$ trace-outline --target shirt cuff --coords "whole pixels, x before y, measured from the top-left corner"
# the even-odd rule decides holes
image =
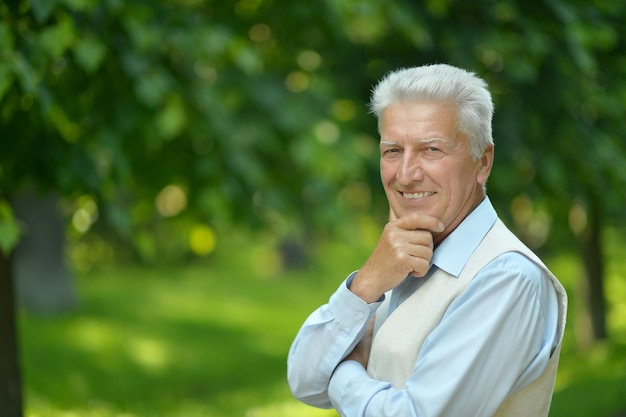
[[[358,271],[355,271],[341,284],[336,292],[330,297],[328,305],[337,318],[347,318],[361,320],[374,314],[384,299],[384,294],[379,301],[369,304],[348,289],[349,284]]]
[[[366,408],[377,394],[392,388],[391,383],[377,380],[371,377],[363,366],[355,360],[348,360],[339,364],[331,377],[328,389],[328,396],[331,403],[341,416],[365,416],[366,412]],[[372,410],[370,415],[380,415],[381,411]]]
[[[353,272],[352,272],[345,281],[345,288],[353,295],[358,298],[360,298],[350,291],[349,287],[359,271],[358,270]],[[385,299],[385,294],[383,294],[376,302],[368,304],[369,305],[374,307],[373,310],[375,310]]]
[[[348,360],[339,364],[331,377],[328,389],[328,396],[334,408],[342,415],[344,415],[342,408],[347,406],[350,401],[346,396],[351,393],[354,394],[352,391],[355,385],[358,385],[357,381],[361,381],[371,379],[364,367],[356,361],[352,360]]]

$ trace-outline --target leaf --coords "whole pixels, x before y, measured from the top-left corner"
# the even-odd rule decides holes
[[[48,55],[54,58],[60,57],[71,45],[74,39],[74,25],[70,17],[66,16],[62,16],[56,25],[48,27],[41,32],[39,42],[43,50],[48,53]]]
[[[12,50],[14,46],[14,39],[13,34],[10,28],[4,23],[0,22],[0,51],[3,51],[3,55],[8,51]]]
[[[186,117],[184,104],[179,96],[174,96],[168,100],[165,106],[158,115],[157,120],[157,126],[161,134],[164,139],[172,139],[180,133],[184,127],[186,122]]]
[[[249,75],[260,73],[263,69],[263,63],[259,56],[255,53],[253,49],[249,47],[244,42],[234,42],[231,46],[231,51],[232,58],[236,66]]]
[[[126,207],[114,202],[110,202],[107,207],[106,214],[109,222],[120,235],[124,237],[132,237],[132,221],[130,217],[130,210]]]
[[[9,66],[4,64],[5,63],[0,63],[0,101],[4,95],[10,87],[14,80],[14,77]]]
[[[162,103],[165,97],[172,87],[172,83],[168,73],[163,70],[157,69],[141,75],[137,80],[135,90],[141,101],[149,106],[156,106]],[[144,65],[149,65],[149,63],[140,59],[135,59],[135,61]]]
[[[92,74],[99,68],[106,54],[106,47],[100,40],[92,36],[87,36],[79,41],[74,49],[74,54],[77,62],[87,73]]]
[[[6,200],[0,200],[0,249],[5,255],[10,253],[17,244],[21,234],[21,230],[10,206]]]
[[[133,8],[133,13],[128,14],[122,22],[127,31],[129,36],[137,50],[146,52],[155,50],[160,46],[163,40],[164,30],[150,23],[150,15],[154,12],[147,7],[149,6],[135,4]]]
[[[20,54],[15,56],[13,64],[15,74],[20,82],[21,87],[24,92],[28,92],[32,93],[36,90],[39,83],[39,78],[35,70],[31,64],[25,59],[23,55]]]
[[[77,11],[91,10],[99,6],[99,0],[60,0],[71,9]]]
[[[11,52],[14,47],[14,40],[13,35],[6,24],[0,23],[0,50],[2,53],[0,60],[0,101],[4,95],[14,81],[14,77],[11,66],[8,62],[14,59],[14,54]]]
[[[70,119],[62,107],[58,105],[51,105],[48,116],[51,122],[56,128],[64,139],[68,142],[72,143],[77,141],[80,134],[80,129],[79,125]]]
[[[38,23],[42,23],[47,20],[50,16],[55,7],[58,2],[57,0],[31,0],[30,3],[34,16]]]

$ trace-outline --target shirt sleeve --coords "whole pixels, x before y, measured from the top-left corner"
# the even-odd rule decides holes
[[[353,272],[340,286],[330,298],[328,303],[320,307],[309,316],[300,329],[290,349],[287,362],[289,386],[294,396],[307,404],[322,408],[332,408],[327,393],[328,385],[332,374],[337,366],[354,348],[363,336],[368,322],[382,301],[368,304],[349,290],[348,285],[357,272]]]
[[[347,361],[338,366],[333,375],[328,389],[330,401],[343,417],[382,417],[391,416],[414,417],[436,417],[466,415],[477,416],[491,416],[506,397],[525,386],[543,372],[551,355],[557,331],[557,297],[552,285],[541,269],[521,254],[507,253],[495,259],[478,274],[463,293],[451,303],[440,323],[425,340],[412,374],[403,389],[395,389],[391,384],[371,378],[357,362]]]

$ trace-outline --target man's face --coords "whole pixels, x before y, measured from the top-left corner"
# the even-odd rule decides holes
[[[489,146],[480,159],[474,160],[471,155],[468,138],[457,131],[457,114],[454,105],[436,102],[402,102],[393,104],[385,109],[380,119],[381,147],[380,169],[382,182],[390,205],[396,216],[401,217],[412,212],[419,212],[436,217],[444,224],[445,229],[442,233],[433,235],[436,245],[459,225],[461,221],[484,199],[483,185],[489,176],[493,159],[493,147]]]

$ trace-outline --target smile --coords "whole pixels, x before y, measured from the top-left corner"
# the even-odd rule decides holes
[[[418,199],[430,196],[436,194],[433,192],[423,192],[411,193],[401,192],[404,198],[411,199]]]

